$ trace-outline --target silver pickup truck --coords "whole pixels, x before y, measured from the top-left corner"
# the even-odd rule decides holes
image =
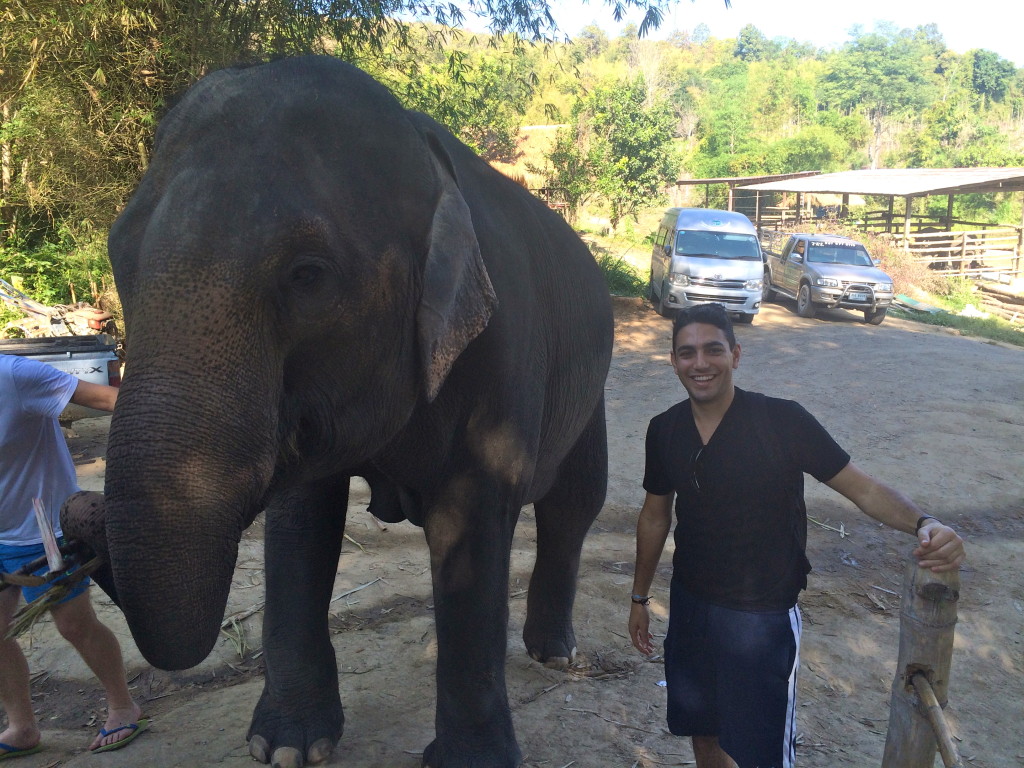
[[[875,265],[864,245],[853,239],[837,235],[764,232],[760,238],[765,260],[765,271],[763,287],[763,301],[770,301],[780,294],[796,300],[798,314],[802,317],[813,318],[817,308],[839,308],[859,310],[863,312],[865,322],[875,325],[881,324],[893,299],[893,279]]]
[[[121,378],[121,363],[116,353],[116,341],[106,333],[93,335],[63,336],[16,339],[0,339],[0,354],[10,354],[37,359],[88,382],[119,386]],[[79,419],[108,415],[104,412],[69,403],[59,418],[63,424]]]

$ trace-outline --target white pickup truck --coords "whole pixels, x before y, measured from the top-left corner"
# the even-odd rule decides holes
[[[11,354],[35,359],[47,363],[80,379],[93,383],[119,386],[121,379],[121,363],[116,353],[117,342],[109,335],[104,333],[91,335],[46,337],[15,339],[0,339],[0,354]],[[63,424],[79,419],[107,415],[103,412],[70,403],[59,418]]]

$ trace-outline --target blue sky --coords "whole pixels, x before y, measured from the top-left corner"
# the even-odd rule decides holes
[[[721,38],[734,37],[745,24],[753,24],[769,38],[788,37],[826,48],[837,47],[848,40],[850,28],[858,24],[870,32],[877,22],[891,22],[901,29],[932,23],[937,25],[948,47],[959,54],[976,47],[991,50],[1020,67],[1024,67],[1024,37],[1018,17],[1020,0],[839,0],[733,0],[731,8],[726,9],[722,0],[674,0],[661,27],[652,37],[661,37],[675,29],[691,31],[702,22],[709,27],[713,36]],[[610,9],[599,0],[551,0],[555,18],[565,32],[573,36],[584,26],[594,22],[613,37],[621,27],[615,23]],[[637,10],[627,16],[626,22],[639,23],[643,15]]]

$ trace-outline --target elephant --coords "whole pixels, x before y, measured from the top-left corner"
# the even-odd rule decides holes
[[[126,373],[110,426],[101,527],[83,532],[108,557],[110,588],[145,659],[160,669],[185,669],[205,659],[218,639],[242,531],[265,513],[265,684],[247,735],[251,756],[279,767],[323,762],[336,750],[345,724],[327,615],[344,533],[350,478],[367,478],[374,515],[422,526],[430,557],[437,645],[435,737],[422,753],[424,766],[513,768],[522,761],[506,696],[505,665],[511,541],[522,507],[534,504],[538,543],[522,636],[530,656],[563,669],[577,652],[572,616],[584,536],[604,503],[608,475],[604,385],[611,358],[613,324],[610,293],[591,252],[562,218],[424,114],[408,110],[367,73],[331,57],[308,56],[218,70],[195,83],[159,122],[149,167],[110,231],[108,247],[126,327]],[[65,532],[75,535],[74,504],[67,504]]]

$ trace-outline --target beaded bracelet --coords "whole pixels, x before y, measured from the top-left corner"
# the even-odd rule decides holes
[[[631,601],[636,604],[647,606],[650,602],[651,596],[640,595],[638,594],[632,594],[631,597]]]

